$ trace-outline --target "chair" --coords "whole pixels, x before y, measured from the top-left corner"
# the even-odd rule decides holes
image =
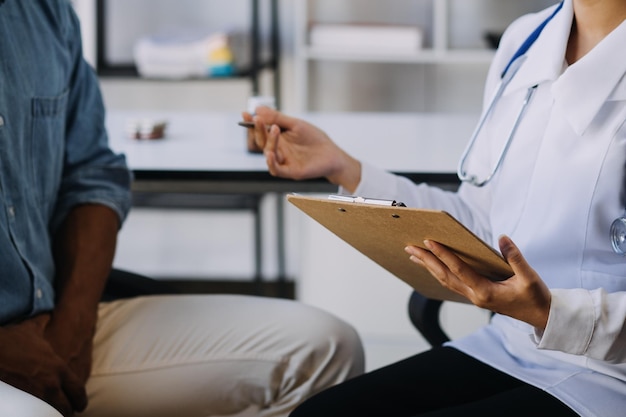
[[[127,271],[118,269],[112,269],[106,284],[104,292],[101,301],[112,301],[117,299],[128,298],[144,295],[169,294],[175,294],[181,292],[165,282]]]
[[[432,346],[439,346],[451,339],[444,331],[439,320],[440,316],[440,311],[443,301],[428,298],[415,291],[413,291],[409,299],[408,306],[408,311],[409,317],[412,323],[416,328],[428,342]],[[492,318],[495,313],[492,310],[489,313]]]
[[[441,326],[439,318],[440,309],[443,301],[428,298],[415,291],[413,291],[409,299],[408,306],[408,312],[411,322],[427,341],[433,346],[438,346],[450,340],[449,336],[444,332]]]

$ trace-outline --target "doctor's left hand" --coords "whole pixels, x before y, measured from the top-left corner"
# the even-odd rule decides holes
[[[479,307],[512,317],[528,323],[538,329],[544,330],[547,323],[551,300],[551,294],[547,286],[537,273],[532,269],[516,246],[508,236],[502,236],[499,241],[500,251],[513,270],[514,275],[503,281],[493,281],[479,274],[450,250],[444,246],[433,241],[424,241],[427,250],[414,246],[408,246],[405,250],[410,256],[411,260],[417,264],[426,268],[444,287],[460,294]]]

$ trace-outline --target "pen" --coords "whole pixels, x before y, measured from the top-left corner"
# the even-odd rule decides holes
[[[355,196],[335,195],[334,194],[327,197],[331,200],[347,202],[355,203],[359,203],[379,205],[387,206],[402,207],[407,207],[404,203],[393,200],[378,199]]]
[[[255,126],[253,122],[241,121],[240,122],[239,120],[238,125],[247,128],[254,128]],[[287,131],[288,129],[280,127],[280,131],[281,133]],[[269,131],[269,126],[268,129]]]

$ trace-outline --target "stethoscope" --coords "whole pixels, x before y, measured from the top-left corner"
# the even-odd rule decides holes
[[[614,252],[622,256],[626,256],[626,208],[624,214],[613,221],[610,228],[610,238],[612,247]],[[622,191],[620,196],[622,205],[626,206],[626,186],[624,183],[622,186]],[[625,165],[624,170],[625,182],[626,180],[626,167]]]
[[[478,122],[465,150],[462,155],[458,166],[457,175],[460,180],[476,186],[481,187],[490,182],[501,166],[519,125],[538,85],[533,86],[528,89],[510,132],[501,150],[500,155],[490,172],[480,180],[477,175],[468,174],[465,168],[466,162],[485,123],[492,113],[497,103],[503,95],[504,91],[520,68],[526,59],[526,53],[538,38],[544,28],[562,8],[564,2],[561,2],[549,17],[542,22],[529,36],[518,49],[506,66],[500,77],[500,81],[493,96]],[[624,214],[613,221],[610,230],[610,240],[614,252],[622,256],[626,256],[626,209]],[[624,191],[622,199],[626,207],[626,191]]]
[[[478,187],[482,187],[490,181],[499,169],[505,157],[516,131],[536,89],[537,85],[530,87],[522,103],[522,105],[498,159],[491,171],[484,179],[480,179],[475,175],[468,174],[465,169],[465,163],[485,123],[503,94],[506,88],[526,59],[526,53],[538,38],[544,28],[561,9],[563,5],[562,1],[549,17],[542,22],[529,36],[522,44],[510,60],[501,74],[498,86],[486,109],[483,113],[476,127],[460,160],[457,172],[458,177],[461,181],[466,182]]]

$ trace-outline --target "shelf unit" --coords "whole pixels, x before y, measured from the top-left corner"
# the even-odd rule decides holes
[[[280,99],[280,40],[278,0],[247,0],[250,4],[250,65],[245,68],[238,68],[237,73],[230,77],[207,77],[206,80],[219,81],[228,78],[246,78],[250,81],[252,95],[262,94],[259,81],[260,73],[264,70],[272,71],[273,79],[273,93],[277,101]],[[117,63],[112,63],[107,55],[108,47],[107,31],[111,29],[108,20],[109,15],[107,0],[96,0],[96,69],[99,76],[104,77],[140,77],[133,62]],[[267,40],[269,55],[266,59],[262,57],[262,17],[263,7],[267,8],[266,12],[269,14],[269,35]]]
[[[483,38],[486,31],[502,30],[515,18],[525,13],[540,10],[554,3],[558,0],[530,0],[522,2],[515,0],[390,0],[384,3],[374,0],[345,0],[341,6],[331,4],[330,0],[303,0],[296,2],[295,11],[296,38],[295,43],[295,66],[296,100],[299,111],[322,110],[311,105],[312,67],[323,63],[396,64],[408,64],[421,66],[423,84],[437,83],[436,78],[441,69],[454,67],[458,70],[472,67],[476,76],[483,79],[494,53]],[[309,29],[312,23],[319,21],[337,23],[362,23],[411,24],[419,26],[424,33],[424,47],[414,52],[394,53],[387,51],[368,52],[311,46],[309,39]],[[445,82],[440,86],[435,89],[446,88]],[[483,82],[479,79],[470,82]],[[438,95],[436,90],[430,94]]]
[[[177,176],[166,169],[162,172],[156,171],[150,172],[156,184],[145,190],[137,189],[137,182],[133,187],[133,206],[160,210],[164,212],[172,210],[183,210],[248,211],[253,217],[251,238],[244,243],[253,242],[253,276],[235,280],[218,277],[186,277],[178,274],[174,277],[156,276],[168,282],[173,289],[183,292],[226,292],[294,298],[294,283],[286,277],[282,249],[282,236],[278,234],[276,254],[278,270],[276,280],[265,280],[263,268],[263,201],[268,193],[262,191],[232,190],[221,193],[197,187],[187,191],[165,185],[171,182],[171,175]],[[158,84],[171,91],[170,87],[177,89],[186,84],[192,88],[200,83],[222,83],[229,88],[228,82],[237,79],[249,81],[251,95],[261,95],[261,71],[272,71],[272,92],[276,99],[276,106],[280,107],[280,41],[278,0],[239,0],[238,6],[245,12],[245,3],[249,4],[250,18],[248,25],[250,32],[250,65],[246,68],[239,68],[233,76],[180,79],[142,78],[131,60],[110,59],[108,34],[121,28],[111,22],[110,6],[115,0],[93,0],[95,4],[95,68],[100,78],[119,79],[130,79],[151,88]],[[204,2],[203,7],[208,7],[206,0],[188,0],[183,4],[178,0],[161,0],[161,4],[166,3],[181,8]],[[225,13],[235,2],[226,5],[221,1],[214,0],[216,13]],[[132,7],[134,11],[140,8],[136,3],[117,0],[117,5]],[[183,173],[188,180],[198,180],[198,172]],[[153,0],[145,0],[146,6],[157,8],[160,4]],[[263,24],[269,21],[268,34],[263,32]],[[241,129],[241,140],[245,141],[245,132]],[[277,219],[282,221],[282,213],[276,213]],[[136,172],[135,177],[140,180],[141,174]],[[174,15],[172,19],[182,17]],[[165,93],[161,95],[168,100]],[[140,109],[139,114],[145,111]]]

